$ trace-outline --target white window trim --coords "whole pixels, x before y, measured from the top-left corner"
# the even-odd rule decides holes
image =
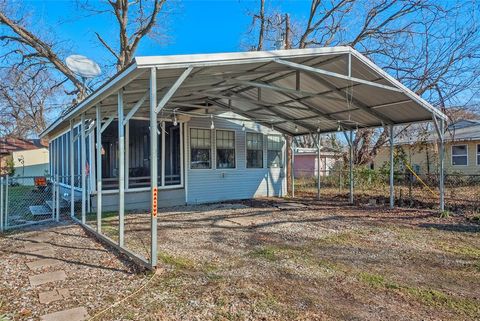
[[[451,165],[453,166],[464,167],[469,166],[469,159],[468,154],[469,156],[469,151],[468,144],[453,144],[455,145],[451,145]],[[467,161],[466,165],[454,165],[453,161],[453,157],[455,156],[456,157],[462,156],[466,156]],[[453,155],[453,147],[457,147],[459,146],[465,146],[466,148],[466,154],[456,155]]]
[[[215,139],[214,134],[210,135],[211,144],[210,149],[210,161],[211,165],[210,168],[192,168],[191,153],[191,129],[195,129],[208,130],[212,133],[216,132],[210,128],[203,127],[199,127],[193,126],[195,127],[188,126],[188,135],[187,139],[188,143],[188,168],[189,170],[200,171],[211,171],[215,169],[214,164],[215,166],[214,151],[214,147]]]
[[[214,140],[214,144],[215,164],[215,169],[222,170],[233,170],[237,169],[238,165],[237,158],[237,144],[236,137],[237,139],[236,130],[229,129],[215,128],[214,132],[215,132]],[[233,132],[234,136],[234,163],[235,167],[223,168],[217,168],[217,162],[216,164],[217,158],[217,147],[216,143],[217,135],[217,131],[228,131]]]
[[[245,131],[245,169],[250,170],[261,170],[266,168],[265,154],[266,154],[265,138],[267,135],[259,131],[256,131],[249,130]],[[248,167],[248,156],[247,137],[247,133],[260,134],[262,137],[262,167]]]

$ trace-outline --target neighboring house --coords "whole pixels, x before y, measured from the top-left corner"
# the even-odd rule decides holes
[[[295,152],[294,165],[294,173],[295,177],[318,177],[318,161],[317,148],[297,148]],[[341,153],[331,148],[326,147],[322,147],[320,153],[320,176],[328,176],[335,165],[337,161],[340,157]]]
[[[468,175],[480,175],[480,120],[460,120],[448,125],[445,137],[445,169],[446,173],[456,173]],[[395,143],[396,155],[403,153],[406,160],[414,171],[420,174],[432,174],[437,173],[438,163],[438,139],[436,133],[432,132],[420,138],[417,136],[412,137],[408,140],[399,141]],[[389,146],[384,146],[379,152],[372,165],[375,170],[389,164]],[[403,163],[399,166],[406,166]]]
[[[0,175],[11,174],[15,176],[43,176],[48,172],[49,166],[49,158],[48,145],[44,140],[36,139],[24,139],[8,137],[0,139]]]

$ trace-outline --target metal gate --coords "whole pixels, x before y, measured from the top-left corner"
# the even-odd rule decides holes
[[[5,176],[0,178],[0,231],[28,226],[34,224],[49,221],[59,220],[61,205],[60,186],[58,176],[55,180],[52,176],[32,176],[28,177],[16,176]]]

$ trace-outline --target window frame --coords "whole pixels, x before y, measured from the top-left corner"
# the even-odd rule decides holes
[[[213,137],[215,156],[214,162],[215,166],[215,169],[224,170],[228,170],[237,169],[237,152],[236,135],[236,131],[237,130],[217,128],[219,129],[215,129],[215,136]],[[234,165],[233,167],[219,168],[217,162],[218,155],[217,154],[217,149],[218,151],[217,144],[217,135],[218,131],[229,132],[233,132],[233,137],[234,149],[233,147],[234,155]]]
[[[285,147],[286,141],[282,135],[280,134],[268,134],[263,136],[265,136],[265,140],[266,158],[266,167],[269,168],[275,168],[284,169],[286,166],[285,162],[286,160],[286,156],[284,155],[285,151]],[[282,165],[281,163],[279,167],[273,167],[269,165],[268,155],[268,151],[270,150],[268,147],[268,137],[273,136],[280,137],[281,140],[283,140],[283,145],[281,149],[280,149],[282,157]]]
[[[477,166],[480,166],[480,143],[477,143],[476,145],[477,149],[476,156]]]
[[[265,150],[266,152],[265,139],[267,135],[261,132],[251,131],[246,131],[245,134],[245,168],[250,170],[261,169],[265,169],[266,167],[265,157],[266,155]],[[260,167],[249,167],[248,164],[248,149],[249,151],[248,144],[248,140],[247,138],[248,134],[254,134],[261,135],[262,141],[262,150],[261,148],[262,154],[262,166]]]
[[[468,144],[454,144],[453,146],[452,144],[450,149],[451,155],[451,165],[454,166],[469,166],[469,159],[468,154],[469,156],[468,149]],[[453,147],[464,146],[466,147],[466,154],[456,155],[453,154]],[[466,164],[462,165],[458,164],[454,164],[453,159],[455,157],[466,157]]]
[[[188,129],[188,157],[189,167],[188,165],[189,170],[193,170],[197,171],[204,170],[213,170],[214,168],[214,162],[215,162],[213,150],[214,138],[212,134],[213,130],[209,128],[203,127],[192,127],[188,126],[187,131]],[[191,141],[192,137],[191,132],[192,129],[195,129],[206,130],[210,132],[210,167],[208,168],[192,168],[192,146]]]

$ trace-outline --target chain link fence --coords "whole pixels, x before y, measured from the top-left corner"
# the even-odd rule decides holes
[[[395,204],[399,206],[437,209],[439,205],[439,174],[414,174],[410,172],[394,172],[394,184]],[[480,211],[480,174],[471,175],[459,173],[447,173],[445,177],[445,209],[454,212],[465,211]],[[372,204],[383,205],[389,202],[389,171],[362,169],[355,169],[354,174],[354,196],[356,204]],[[320,172],[321,196],[325,199],[348,199],[349,187],[349,170],[329,170]],[[317,190],[318,176],[309,171],[297,171],[295,178],[295,192],[300,196],[317,196]]]
[[[32,176],[28,177],[24,176],[2,176],[0,179],[0,223],[1,230],[6,230],[30,225],[38,223],[57,219],[59,213],[57,201],[57,195],[59,195],[59,186],[54,178],[50,176]]]

